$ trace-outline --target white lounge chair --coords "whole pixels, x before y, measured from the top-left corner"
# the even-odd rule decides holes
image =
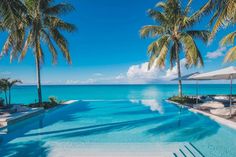
[[[230,107],[225,107],[227,108],[215,109],[211,109],[210,112],[211,113],[215,115],[222,116],[230,116]],[[231,108],[231,115],[236,115],[236,107],[234,106],[232,107]]]
[[[224,104],[220,102],[214,101],[207,101],[209,102],[205,102],[201,104],[199,104],[193,107],[199,109],[205,109],[203,110],[208,109],[219,109],[224,108]]]
[[[15,105],[11,108],[17,111],[15,112],[25,112],[30,110],[30,108],[23,106],[19,105]]]

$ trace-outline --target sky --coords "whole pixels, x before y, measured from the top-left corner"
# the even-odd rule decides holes
[[[165,69],[152,68],[148,72],[147,67],[148,63],[147,46],[155,39],[141,39],[139,32],[141,26],[155,24],[153,20],[147,15],[147,10],[154,7],[158,0],[70,0],[66,0],[75,6],[75,11],[61,18],[76,25],[78,29],[72,34],[64,33],[69,42],[69,48],[72,59],[72,64],[68,65],[60,53],[58,60],[58,64],[52,66],[51,62],[52,58],[46,46],[43,47],[45,54],[45,63],[41,66],[42,84],[135,84],[158,83],[169,83],[171,79],[176,77],[176,66],[171,71],[167,60]],[[184,66],[185,61],[181,55],[181,67],[183,75],[193,72],[205,72],[232,65],[236,63],[227,64],[223,64],[223,59],[225,54],[230,47],[220,47],[219,42],[222,37],[228,33],[234,30],[233,26],[228,28],[220,30],[213,41],[207,45],[200,41],[196,41],[205,62],[204,67],[198,68],[194,67],[186,70]],[[19,62],[17,60],[12,63],[9,62],[9,56],[3,57],[0,61],[0,77],[9,77],[13,79],[21,79],[24,84],[36,84],[35,59],[30,50],[23,61]],[[193,29],[211,29],[208,25],[209,17],[204,17],[199,23],[195,25]],[[205,0],[200,1],[194,0],[191,11],[198,9],[207,1]],[[0,45],[1,47],[6,39],[6,34],[1,33]]]

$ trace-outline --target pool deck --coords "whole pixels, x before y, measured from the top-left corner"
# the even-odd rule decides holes
[[[3,128],[9,125],[14,124],[20,121],[22,121],[26,119],[30,118],[44,112],[44,109],[42,108],[33,108],[29,110],[24,112],[19,112],[11,114],[7,114],[3,115],[0,116],[0,128]]]
[[[192,157],[190,156],[199,157],[204,157],[204,155],[194,146],[190,143],[185,142],[181,143],[174,143],[176,142],[168,143],[92,143],[76,144],[64,142],[60,143],[54,142],[52,143],[51,143],[54,147],[48,155],[50,157],[59,156],[82,157]]]
[[[208,117],[213,120],[220,124],[224,125],[233,129],[236,129],[236,122],[231,120],[220,117],[207,112],[203,111],[193,108],[188,107],[179,103],[168,100],[165,101],[176,105],[180,107],[188,108],[188,110],[194,113],[201,114]]]
[[[45,112],[45,109],[41,108],[32,108],[27,111],[23,112],[19,112],[10,114],[0,115],[0,128],[4,128],[12,124],[14,124],[21,121],[31,118]],[[54,108],[49,109],[49,110],[53,110],[57,108],[62,106],[71,104],[76,102],[79,100],[69,100],[62,103],[62,104]]]

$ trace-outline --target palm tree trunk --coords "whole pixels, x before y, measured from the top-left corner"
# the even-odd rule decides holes
[[[8,105],[7,93],[8,92],[4,91],[5,97],[6,105]]]
[[[8,95],[9,93],[9,98],[8,96],[9,100],[8,98],[9,104],[10,106],[11,102],[11,89],[10,87],[8,93],[9,91]]]
[[[182,97],[182,84],[181,75],[180,62],[178,50],[178,44],[175,44],[176,58],[177,65],[178,79],[178,93],[179,97]]]
[[[41,84],[41,80],[40,67],[40,63],[39,58],[36,52],[35,58],[36,56],[36,67],[37,81],[37,85],[38,99],[39,104],[42,104],[42,99]],[[37,50],[35,51],[37,52]]]

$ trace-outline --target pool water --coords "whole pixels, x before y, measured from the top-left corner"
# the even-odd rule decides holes
[[[0,156],[18,157],[25,156],[78,156],[83,153],[80,151],[93,151],[95,152],[114,149],[121,150],[129,147],[133,152],[138,151],[136,148],[148,150],[147,154],[151,152],[154,148],[165,155],[158,154],[161,156],[167,156],[171,155],[183,144],[190,143],[206,157],[232,157],[236,155],[236,131],[227,127],[221,125],[204,116],[190,112],[184,108],[180,108],[172,104],[165,102],[165,98],[172,94],[174,89],[169,91],[170,86],[166,85],[166,87],[151,86],[133,87],[122,87],[124,97],[116,98],[111,97],[91,100],[89,96],[81,101],[68,105],[57,108],[8,128],[8,133],[4,135],[4,129],[0,138],[1,143],[0,148]],[[106,90],[107,95],[116,93],[117,91],[111,91]],[[97,93],[98,90],[112,87],[97,87]],[[73,91],[81,92],[77,86]],[[80,94],[77,99],[82,99]],[[163,92],[168,90],[170,94]],[[195,93],[193,89],[189,92]],[[64,87],[55,87],[59,89]],[[66,93],[68,97],[70,92]],[[130,146],[138,146],[133,148]],[[156,96],[156,99],[151,98]],[[133,99],[126,99],[130,97]],[[73,93],[75,99],[75,93]]]

